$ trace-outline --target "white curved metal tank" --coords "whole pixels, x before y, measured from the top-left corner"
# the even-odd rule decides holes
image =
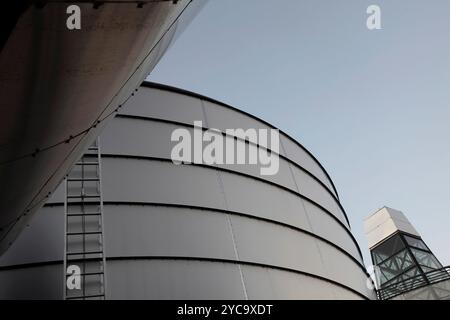
[[[100,133],[105,123],[112,118],[117,108],[126,101],[156,64],[172,40],[204,2],[204,0],[190,0],[168,1],[142,0],[100,1],[97,8],[92,1],[75,2],[81,8],[81,30],[69,30],[66,25],[68,3],[62,0],[48,1],[31,1],[15,0],[16,10],[3,10],[2,17],[8,20],[10,34],[6,39],[2,38],[0,58],[0,106],[2,113],[0,124],[0,253],[4,252],[33,215],[46,201],[75,161]]]
[[[272,176],[261,176],[257,167],[249,165],[209,165],[201,164],[175,165],[171,160],[171,133],[178,128],[193,130],[193,122],[200,120],[208,128],[274,128],[265,122],[215,100],[178,89],[146,82],[101,134],[105,247],[107,259],[107,299],[371,299],[376,297],[366,284],[367,277],[358,245],[351,233],[347,219],[331,179],[316,159],[298,143],[280,131],[280,155],[279,172]],[[0,298],[61,298],[63,286],[62,258],[63,254],[64,191],[60,187],[0,261]]]

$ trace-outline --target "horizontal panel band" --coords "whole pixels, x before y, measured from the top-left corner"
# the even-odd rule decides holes
[[[322,241],[336,249],[349,258],[365,273],[367,277],[370,277],[365,268],[362,262],[357,259],[350,253],[333,242],[323,237],[312,232],[286,223],[271,219],[261,217],[250,214],[217,208],[206,207],[189,205],[164,203],[146,202],[111,201],[104,201],[104,206],[116,205],[117,206],[142,206],[179,208],[195,210],[210,211],[239,216],[280,226],[288,228],[297,232],[301,232],[321,241]],[[45,207],[59,207],[65,205],[62,203],[53,203],[49,204],[46,204]],[[352,237],[353,242],[355,241]],[[357,243],[356,248],[358,249]]]
[[[299,169],[317,182],[331,195],[338,205],[343,212],[348,222],[347,216],[345,211],[341,204],[340,205],[339,199],[335,193],[322,181],[308,170],[298,163],[289,158],[285,156],[266,147],[259,144],[237,136],[231,135],[225,132],[216,132],[224,137],[234,138],[238,140],[243,142],[271,152],[277,155],[282,159]],[[144,116],[124,114],[117,114],[115,118],[133,119],[145,121],[151,121],[170,124],[184,127],[192,129],[196,127],[192,124],[191,124],[170,120]],[[205,132],[209,129],[205,127],[200,128]]]
[[[200,261],[216,263],[228,263],[232,264],[253,266],[277,270],[299,274],[324,281],[345,289],[353,293],[366,300],[370,299],[358,291],[348,286],[331,279],[325,277],[295,269],[248,261],[242,261],[227,259],[196,257],[165,256],[117,256],[115,257],[107,257],[105,261],[116,261],[139,260],[163,260],[170,261],[168,260],[181,261]],[[29,268],[42,267],[50,265],[56,265],[63,264],[63,260],[55,260],[53,261],[13,265],[4,267],[0,267],[0,272],[3,271],[16,270]]]
[[[321,169],[328,179],[334,190],[339,199],[339,195],[333,182],[328,173],[322,165],[314,155],[300,143],[282,130],[274,126],[266,121],[244,111],[212,98],[196,93],[187,90],[148,81],[144,81],[141,85],[141,87],[145,87],[155,89],[176,93],[196,98],[203,100],[222,106],[246,116],[253,119],[258,121],[266,125],[271,128],[276,129],[290,140],[293,142],[309,155],[313,160]]]
[[[198,164],[192,163],[187,166],[191,166],[202,167],[211,170],[215,170],[229,173],[234,175],[241,176],[255,180],[267,184],[274,186],[290,193],[302,199],[307,201],[315,206],[319,208],[331,217],[343,227],[349,235],[353,238],[353,236],[348,226],[347,226],[337,217],[331,212],[327,209],[315,201],[308,197],[298,192],[287,187],[265,179],[259,177],[244,173],[225,168],[217,167],[204,164]],[[173,164],[172,160],[158,157],[138,156],[130,155],[106,154],[102,154],[102,158],[112,158],[131,159],[147,161],[157,161],[169,163]],[[358,244],[357,246],[359,251],[360,251]],[[356,239],[354,244],[357,244]]]

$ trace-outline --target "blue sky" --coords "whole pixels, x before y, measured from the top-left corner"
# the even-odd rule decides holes
[[[363,226],[363,219],[384,205],[403,211],[444,265],[450,265],[449,231],[450,219],[450,1],[424,0],[371,1],[357,0],[330,1],[322,0],[209,0],[205,7],[166,54],[148,79],[201,93],[245,110],[277,126],[298,140],[318,158],[332,177],[351,222],[352,230],[365,256],[366,265],[370,262]],[[382,30],[369,31],[366,27],[366,9],[371,3],[381,6]]]

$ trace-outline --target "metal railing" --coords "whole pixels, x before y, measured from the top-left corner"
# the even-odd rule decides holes
[[[442,268],[430,271],[423,274],[420,274],[399,282],[394,283],[380,289],[377,292],[378,299],[383,300],[391,299],[401,294],[423,287],[437,283],[446,280],[450,280],[450,265]]]

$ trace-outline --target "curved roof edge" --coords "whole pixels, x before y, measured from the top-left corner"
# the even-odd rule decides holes
[[[312,153],[299,142],[288,134],[282,130],[278,128],[266,121],[258,117],[247,112],[232,106],[223,102],[210,97],[200,94],[184,89],[164,84],[149,81],[145,81],[140,85],[143,87],[158,89],[177,93],[189,96],[214,103],[231,109],[254,119],[259,121],[272,128],[278,130],[302,149],[317,163],[324,173],[329,181],[338,199],[340,203],[339,195],[333,181],[324,167]],[[345,210],[343,210],[345,218],[351,230],[351,225]]]

